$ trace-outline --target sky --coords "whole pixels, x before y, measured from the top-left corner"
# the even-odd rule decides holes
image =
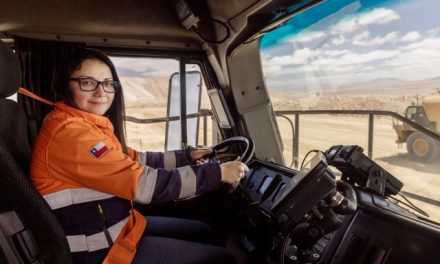
[[[287,25],[264,36],[261,42],[262,49],[261,53],[264,73],[269,87],[278,90],[301,89],[318,86],[322,89],[334,89],[344,84],[369,81],[381,79],[396,79],[410,81],[429,79],[440,77],[440,0],[389,0],[385,1],[373,0],[343,0],[333,1],[329,0],[294,17]]]
[[[440,0],[328,0],[295,16],[284,26],[265,35],[261,41],[261,54],[264,74],[269,88],[284,91],[292,89],[306,90],[333,90],[345,84],[384,79],[397,79],[407,81],[430,79],[440,77],[440,5]],[[178,61],[171,59],[147,59],[112,57],[120,76],[165,76],[178,71]]]

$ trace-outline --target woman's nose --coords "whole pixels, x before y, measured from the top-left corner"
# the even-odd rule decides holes
[[[98,84],[98,86],[94,93],[96,95],[104,95],[105,93],[102,83]]]

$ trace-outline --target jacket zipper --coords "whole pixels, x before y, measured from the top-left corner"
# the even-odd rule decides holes
[[[113,241],[107,228],[107,223],[103,208],[99,202],[98,204],[98,211],[102,219],[103,223],[103,231],[105,235],[107,241],[110,247],[111,246],[113,245]]]

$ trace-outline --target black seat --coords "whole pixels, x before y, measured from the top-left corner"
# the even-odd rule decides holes
[[[4,42],[0,41],[0,177],[0,263],[72,263],[69,247],[62,227],[48,205],[34,188],[28,175],[31,151],[27,130],[26,117],[22,108],[15,101],[5,98],[16,93],[21,83],[21,71],[18,59],[12,51]],[[21,220],[22,224],[15,221],[15,215]],[[38,250],[34,249],[35,244]]]

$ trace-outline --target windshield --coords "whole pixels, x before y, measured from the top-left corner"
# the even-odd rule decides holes
[[[326,1],[295,16],[283,26],[265,35],[261,40],[261,53],[264,75],[274,108],[277,113],[277,120],[283,142],[286,163],[298,168],[306,153],[314,148],[324,151],[333,145],[361,145],[364,149],[364,153],[371,156],[373,160],[404,183],[402,193],[409,201],[428,214],[431,220],[440,222],[440,143],[391,116],[374,114],[373,110],[393,111],[404,117],[408,106],[422,106],[424,110],[416,113],[413,121],[433,131],[440,131],[440,115],[437,110],[440,104],[440,50],[440,2],[436,0],[356,1]],[[306,112],[297,115],[298,143],[298,156],[296,160],[292,125],[296,117],[287,110],[371,110],[370,114],[347,112],[327,114]],[[395,196],[403,203],[409,203],[399,196]],[[425,100],[438,103],[424,104]]]

